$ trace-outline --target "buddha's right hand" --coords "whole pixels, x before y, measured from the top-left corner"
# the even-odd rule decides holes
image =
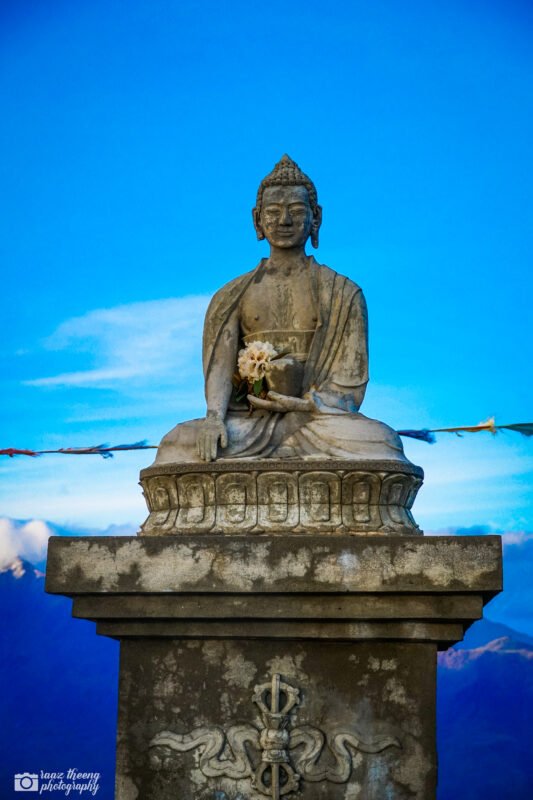
[[[198,454],[202,460],[208,462],[216,460],[219,440],[222,448],[226,447],[228,443],[228,439],[226,427],[223,420],[220,415],[214,412],[209,412],[201,424],[197,439],[197,448]]]

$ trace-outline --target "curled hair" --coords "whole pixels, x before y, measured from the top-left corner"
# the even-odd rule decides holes
[[[256,204],[257,214],[261,212],[263,193],[266,188],[274,186],[303,186],[307,189],[312,210],[314,216],[316,216],[318,205],[317,193],[315,185],[307,175],[301,171],[298,165],[289,156],[285,154],[270,173],[261,181],[257,194]]]

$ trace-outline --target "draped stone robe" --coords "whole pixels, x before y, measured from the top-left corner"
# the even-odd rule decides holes
[[[235,410],[231,405],[225,419],[229,439],[227,448],[219,448],[219,458],[278,458],[381,459],[406,461],[399,436],[385,424],[368,418],[358,412],[368,381],[368,342],[366,305],[361,289],[355,283],[309,257],[310,284],[318,319],[305,365],[302,394],[313,401],[313,412],[290,411],[284,413],[256,410],[251,415],[245,410]],[[231,370],[235,371],[238,351],[242,345],[242,330],[234,323],[241,299],[264,265],[262,261],[254,270],[233,280],[216,293],[209,306],[204,325],[203,348],[203,363],[206,382],[213,365],[221,358],[227,357],[228,349],[234,354]],[[155,463],[201,461],[195,448],[200,419],[179,424],[162,439]]]

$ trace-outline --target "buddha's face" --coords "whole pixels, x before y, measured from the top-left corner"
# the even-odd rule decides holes
[[[262,233],[273,247],[287,249],[305,245],[312,228],[314,219],[307,189],[303,186],[273,186],[265,188],[262,198],[261,211],[258,216],[255,209],[254,219],[258,233]]]

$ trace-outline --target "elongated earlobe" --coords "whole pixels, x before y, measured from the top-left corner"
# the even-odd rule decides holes
[[[314,216],[311,228],[311,243],[313,248],[317,249],[319,244],[319,230],[321,225],[322,219],[322,207],[317,204],[314,214]]]
[[[265,239],[265,235],[263,231],[262,227],[260,223],[260,216],[259,212],[257,208],[252,208],[252,215],[254,227],[256,231],[257,239],[260,241]]]

